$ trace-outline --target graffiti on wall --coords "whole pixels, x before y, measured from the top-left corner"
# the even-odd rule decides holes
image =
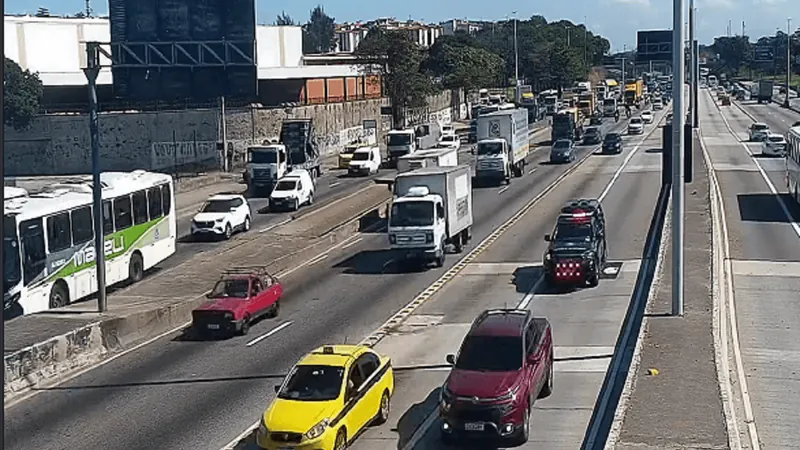
[[[202,141],[182,141],[180,142],[156,142],[152,144],[150,170],[162,170],[199,164],[208,164],[218,162],[219,158],[216,142]]]
[[[377,133],[375,128],[370,128],[366,129],[362,126],[348,128],[337,132],[323,134],[319,132],[315,138],[315,142],[319,149],[320,155],[325,156],[337,153],[346,145],[360,141],[367,144],[377,144]]]
[[[413,110],[408,110],[406,117],[406,126],[408,127],[425,124],[426,123],[437,122],[443,124],[448,124],[452,122],[452,113],[450,108],[446,108],[435,112],[430,112],[426,107],[421,109]]]

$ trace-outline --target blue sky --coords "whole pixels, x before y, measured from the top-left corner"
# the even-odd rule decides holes
[[[580,23],[587,22],[591,30],[610,39],[614,50],[635,46],[636,30],[672,28],[672,2],[668,0],[571,0],[551,2],[533,2],[518,0],[495,0],[490,2],[474,0],[405,0],[401,2],[384,2],[372,0],[292,0],[274,1],[261,0],[257,5],[259,23],[272,23],[277,15],[283,10],[297,20],[306,21],[310,10],[320,2],[336,22],[360,20],[391,16],[401,19],[413,18],[430,22],[456,18],[495,20],[502,19],[516,10],[519,16],[543,15],[549,20],[567,19]],[[793,29],[800,25],[800,0],[695,0],[698,11],[698,37],[701,43],[711,43],[714,36],[725,35],[730,21],[734,34],[741,33],[742,20],[746,20],[746,33],[754,38],[767,34],[774,34],[777,28],[785,30],[787,17],[794,17]],[[84,0],[4,0],[5,13],[33,13],[41,6],[50,8],[52,14],[69,14],[84,9]],[[97,13],[106,13],[107,2],[95,1],[93,6]]]

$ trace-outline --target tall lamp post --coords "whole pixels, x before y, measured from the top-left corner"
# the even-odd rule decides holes
[[[786,87],[784,105],[787,109],[790,105],[790,97],[791,75],[791,18],[787,18],[787,57],[786,80]]]

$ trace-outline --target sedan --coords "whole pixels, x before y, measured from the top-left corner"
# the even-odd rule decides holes
[[[643,120],[639,117],[631,118],[628,124],[628,134],[643,134],[644,130],[644,124]]]
[[[602,151],[603,154],[618,154],[622,153],[623,149],[623,144],[622,137],[617,133],[609,133],[605,138],[603,142]]]
[[[567,139],[561,139],[553,143],[550,155],[550,163],[567,163],[575,160],[575,150],[574,141]]]
[[[641,117],[643,121],[645,124],[649,124],[653,122],[654,118],[652,111],[648,110],[642,112]]]
[[[585,130],[583,137],[583,143],[587,145],[592,144],[598,144],[602,142],[603,138],[602,133],[600,129],[596,127],[590,127]]]

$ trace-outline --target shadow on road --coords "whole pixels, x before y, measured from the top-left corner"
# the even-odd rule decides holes
[[[776,195],[763,193],[765,194],[741,194],[737,195],[737,199],[741,220],[749,222],[760,222],[787,223],[800,221],[800,208],[788,194],[782,194]],[[787,217],[783,210],[779,201],[779,197],[788,209],[792,217]]]

